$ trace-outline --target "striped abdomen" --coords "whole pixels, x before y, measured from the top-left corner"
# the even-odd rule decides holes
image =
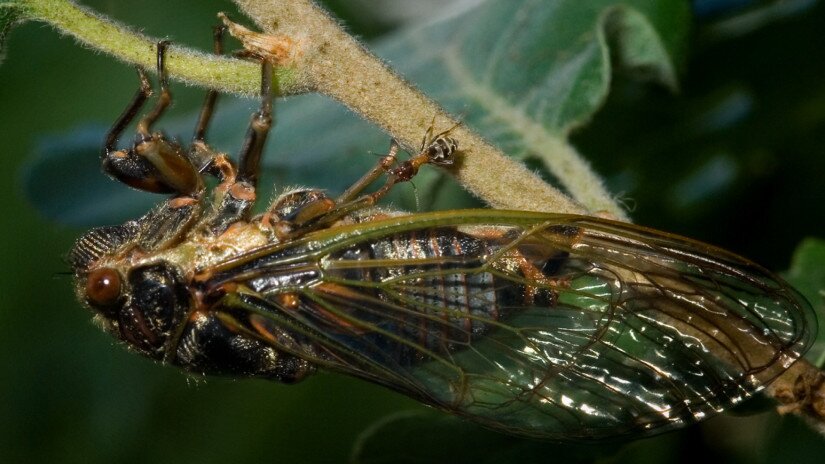
[[[351,298],[341,303],[353,318],[374,325],[376,329],[359,334],[367,342],[396,352],[399,360],[413,362],[422,357],[422,348],[437,353],[446,353],[461,349],[474,340],[492,330],[495,323],[528,302],[537,303],[535,293],[512,281],[495,277],[496,266],[505,264],[487,262],[498,250],[497,240],[483,239],[447,228],[408,232],[361,244],[329,256],[325,271],[325,280],[339,282],[348,289],[356,290],[363,298]],[[544,295],[545,305],[551,297]]]

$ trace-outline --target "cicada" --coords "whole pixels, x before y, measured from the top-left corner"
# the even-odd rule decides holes
[[[117,140],[152,91],[143,70],[139,92],[108,135],[102,159],[105,172],[131,186],[173,196],[139,219],[120,225],[94,229],[79,239],[70,255],[79,299],[91,308],[100,326],[140,354],[196,374],[298,382],[319,368],[347,374],[393,389],[439,409],[515,435],[564,440],[583,440],[656,433],[694,423],[752,397],[800,358],[811,343],[816,322],[810,305],[784,281],[752,262],[715,247],[667,233],[594,217],[501,210],[471,210],[408,214],[376,209],[374,203],[396,183],[408,180],[425,164],[448,165],[459,155],[459,143],[446,132],[428,135],[410,159],[398,164],[396,143],[376,167],[336,199],[317,189],[286,191],[260,214],[253,214],[260,158],[271,123],[271,65],[262,64],[262,105],[253,116],[237,165],[207,144],[204,135],[218,94],[210,91],[189,150],[150,129],[171,99],[162,64],[166,43],[158,44],[158,62],[161,91],[157,106],[138,122],[136,139],[129,149],[117,149]],[[385,184],[373,193],[363,193],[366,187],[384,176]],[[218,185],[207,189],[207,176],[215,177]]]

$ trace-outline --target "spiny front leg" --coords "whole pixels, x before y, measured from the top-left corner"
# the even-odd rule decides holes
[[[101,158],[103,170],[111,176],[128,185],[141,190],[157,193],[174,193],[180,195],[197,197],[204,188],[199,174],[185,155],[179,145],[166,139],[162,132],[151,133],[151,126],[163,113],[171,101],[164,65],[165,51],[168,43],[164,41],[157,44],[157,62],[161,91],[159,99],[153,110],[139,122],[135,141],[130,149],[117,149],[116,145],[125,128],[130,124],[151,93],[151,89],[145,72],[139,68],[140,88],[132,101],[107,134],[105,146]]]

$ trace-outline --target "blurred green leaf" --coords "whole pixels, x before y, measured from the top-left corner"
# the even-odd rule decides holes
[[[821,462],[825,452],[825,439],[823,439],[822,434],[798,417],[791,414],[777,418],[774,416],[776,426],[773,427],[773,433],[767,442],[758,443],[759,448],[765,450],[758,456],[763,463],[810,463],[815,464]]]
[[[551,443],[513,437],[490,431],[468,422],[434,410],[403,412],[391,415],[380,420],[364,431],[355,443],[351,460],[352,464],[424,464],[439,463],[462,464],[491,464],[509,462],[523,464],[553,462],[568,464],[591,462],[599,457],[612,455],[621,446],[617,444],[593,444],[583,445]]]
[[[628,199],[636,222],[708,241],[749,257],[772,269],[786,269],[788,257],[802,236],[821,234],[825,208],[821,178],[825,168],[825,157],[821,156],[825,140],[825,51],[812,37],[820,36],[825,16],[825,4],[808,2],[809,6],[791,19],[780,14],[749,34],[725,41],[695,41],[690,64],[680,94],[674,95],[621,78],[616,80],[607,103],[590,124],[573,135],[573,143],[586,155],[598,172],[606,173],[609,189]],[[697,29],[697,37],[707,38],[707,28]]]
[[[381,44],[377,51],[407,77],[452,110],[463,115],[469,123],[500,144],[510,155],[523,156],[538,147],[531,146],[527,129],[516,125],[525,120],[536,124],[549,134],[563,134],[571,128],[583,124],[602,103],[608,92],[611,69],[610,54],[630,60],[622,63],[628,69],[645,69],[668,84],[674,84],[673,63],[681,60],[689,19],[686,2],[677,1],[666,2],[645,0],[629,2],[557,0],[546,2],[487,2],[463,15],[402,33]]]
[[[17,1],[11,0],[0,2],[0,64],[2,64],[5,54],[5,44],[7,36],[13,26],[24,18],[23,12]]]
[[[540,2],[521,0],[507,3],[489,1],[440,21],[395,33],[375,45],[374,50],[410,80],[512,155],[524,156],[541,154],[541,142],[548,137],[562,137],[572,127],[583,124],[605,100],[609,86],[612,54],[622,59],[626,68],[675,87],[675,63],[681,61],[689,21],[686,1],[635,0],[630,2],[559,0]],[[264,160],[263,186],[271,182],[280,186],[300,184],[342,191],[375,161],[366,152],[384,150],[388,143],[387,136],[351,115],[339,105],[319,97],[304,96],[280,105],[276,127]],[[39,193],[48,190],[65,191],[71,181],[84,187],[92,198],[117,198],[111,189],[87,176],[100,176],[96,169],[61,180],[63,162],[52,162],[53,155],[69,160],[71,155],[41,151],[29,169],[25,184],[30,199],[47,217],[64,221],[76,214],[71,204]],[[246,102],[220,106],[209,137],[214,145],[232,152],[239,144],[252,105]],[[473,204],[467,195],[437,179],[433,169],[416,180],[427,206],[458,207]],[[72,224],[116,222],[135,214],[146,204],[134,203],[116,209],[100,203],[96,207],[77,201],[77,219],[70,219]],[[162,124],[170,134],[188,135],[194,116]],[[409,189],[404,197],[396,197],[400,207],[416,208],[414,196]],[[534,125],[531,134],[519,123],[526,119]],[[58,183],[44,188],[45,180]],[[412,113],[411,118],[429,117]],[[96,208],[100,214],[89,216]],[[65,139],[66,145],[78,145]]]
[[[805,296],[813,306],[821,325],[825,320],[825,240],[812,238],[808,238],[799,245],[794,253],[790,268],[785,276],[790,283]],[[806,355],[807,359],[817,366],[825,367],[825,330],[820,330],[814,344]]]

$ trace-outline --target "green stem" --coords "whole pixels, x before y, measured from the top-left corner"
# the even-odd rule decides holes
[[[81,43],[109,54],[125,62],[154,71],[157,39],[144,36],[113,20],[97,14],[68,0],[19,0],[15,3],[20,6],[28,19],[46,22],[65,34],[73,36]],[[211,55],[173,44],[168,50],[166,63],[169,76],[189,84],[212,88],[224,92],[245,95],[256,95],[260,88],[260,66],[255,63],[232,58]],[[279,92],[283,94],[297,93],[302,90],[298,88],[294,69],[290,67],[279,67],[275,71]]]

